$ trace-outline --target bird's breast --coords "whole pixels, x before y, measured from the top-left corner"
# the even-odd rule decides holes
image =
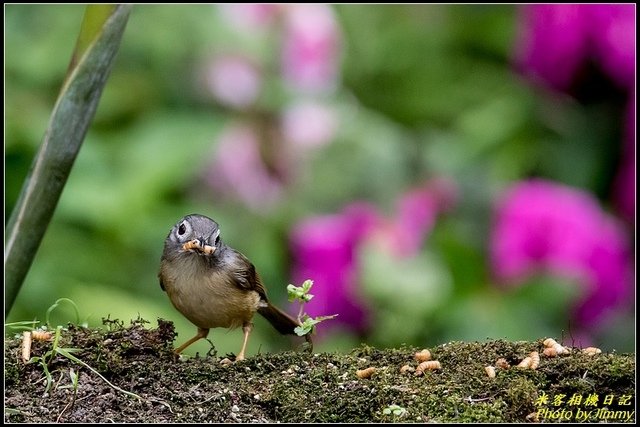
[[[260,297],[257,292],[240,288],[234,282],[234,276],[222,268],[213,267],[198,255],[190,254],[170,260],[165,260],[161,267],[161,275],[168,295],[172,303],[187,319],[200,328],[214,328],[218,327],[231,328],[238,327],[251,320],[260,303]]]

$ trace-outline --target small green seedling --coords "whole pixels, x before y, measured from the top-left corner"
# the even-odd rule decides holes
[[[79,377],[79,373],[76,373],[74,369],[70,367],[69,375],[71,382],[71,384],[67,386],[63,386],[59,388],[70,388],[74,391],[74,396],[77,395],[78,383]]]
[[[72,399],[67,404],[60,413],[55,423],[59,423],[62,418],[62,416],[69,407],[73,408],[77,397],[79,373],[76,373],[73,368],[70,368],[69,375],[71,381],[71,385],[62,386],[59,388],[63,389],[67,388],[71,388],[73,391]]]
[[[76,316],[76,320],[75,324],[86,327],[86,322],[83,324],[81,324],[79,312],[78,308],[74,301],[68,298],[60,298],[54,302],[54,304],[49,307],[46,313],[45,318],[45,325],[50,326],[51,323],[50,320],[51,313],[63,302],[70,304],[73,308]]]
[[[52,346],[44,355],[31,357],[27,363],[39,363],[45,374],[46,381],[45,394],[47,394],[53,384],[53,377],[49,369],[49,365],[57,355],[61,356],[86,368],[97,375],[111,387],[115,390],[133,398],[142,399],[139,395],[122,389],[109,381],[97,371],[89,365],[72,354],[81,350],[77,348],[63,348],[59,346],[63,326],[59,325],[55,329]],[[61,302],[66,302],[70,304],[74,307],[76,315],[76,321],[80,321],[79,313],[76,304],[71,300],[67,298],[59,298],[47,311],[45,325],[49,326],[51,312],[60,305]],[[74,391],[74,394],[77,390],[78,384],[78,375],[72,370],[70,374]],[[17,322],[16,326],[23,327],[25,322]],[[27,322],[35,326],[37,322]]]
[[[313,285],[313,280],[308,279],[303,282],[302,286],[298,287],[292,284],[287,285],[288,297],[289,302],[298,301],[300,302],[300,308],[297,318],[301,325],[295,328],[294,331],[298,336],[304,336],[312,333],[315,325],[325,320],[331,319],[337,316],[337,314],[328,316],[320,316],[313,318],[308,315],[304,312],[304,304],[310,301],[314,295],[309,293],[310,290]]]
[[[42,368],[45,375],[46,381],[45,394],[47,394],[53,384],[53,378],[51,373],[49,370],[49,365],[50,363],[58,352],[58,345],[62,328],[62,326],[58,326],[56,329],[53,341],[52,348],[43,355],[41,356],[31,357],[28,363],[39,363]]]
[[[393,404],[383,409],[383,411],[382,411],[384,415],[392,415],[395,417],[400,417],[404,416],[407,412],[407,410],[399,405]]]

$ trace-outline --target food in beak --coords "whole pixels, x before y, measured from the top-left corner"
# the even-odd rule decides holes
[[[211,254],[215,251],[216,247],[208,245],[202,245],[198,239],[194,239],[183,244],[183,250],[188,251],[192,250],[199,251],[205,254]]]

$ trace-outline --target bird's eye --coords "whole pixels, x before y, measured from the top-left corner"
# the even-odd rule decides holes
[[[184,223],[181,223],[178,229],[178,235],[180,236],[184,235],[186,231],[186,227]]]

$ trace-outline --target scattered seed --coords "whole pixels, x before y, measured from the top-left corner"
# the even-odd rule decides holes
[[[22,358],[25,363],[29,361],[30,359],[31,345],[32,341],[32,337],[31,332],[27,331],[26,330],[23,334],[22,356]]]
[[[491,366],[487,366],[484,368],[489,378],[495,378],[496,374],[496,372],[495,367]]]
[[[510,365],[505,358],[499,358],[496,362],[496,367],[504,369],[508,369],[510,366]]]
[[[404,373],[411,372],[415,371],[415,368],[407,364],[400,368],[400,372],[404,374]]]
[[[40,341],[47,341],[51,339],[52,337],[52,333],[48,331],[36,330],[32,331],[31,332],[32,339]]]
[[[365,369],[359,370],[356,371],[356,375],[360,378],[362,379],[369,378],[376,372],[376,368],[374,367],[370,367]]]
[[[532,352],[531,352],[529,357],[531,357],[532,361],[531,360],[530,368],[534,370],[539,366],[540,361],[540,357],[538,352],[536,351]]]
[[[526,369],[530,368],[532,363],[532,359],[529,355],[528,357],[526,357],[516,366],[517,368]]]
[[[425,370],[434,370],[441,369],[441,365],[439,361],[435,360],[433,361],[427,361],[420,363],[416,369],[415,374],[416,375],[421,375],[423,374]]]
[[[414,357],[416,361],[421,362],[423,362],[431,360],[431,354],[429,350],[428,349],[424,349],[419,352],[415,353]]]
[[[544,346],[548,348],[553,348],[555,352],[555,355],[569,354],[572,351],[568,348],[563,346],[556,341],[552,338],[548,338],[543,341]],[[550,351],[547,353],[552,354],[553,352],[554,351]]]
[[[592,355],[591,356],[602,353],[601,349],[594,347],[588,347],[583,349],[582,348],[582,352],[588,355]]]

